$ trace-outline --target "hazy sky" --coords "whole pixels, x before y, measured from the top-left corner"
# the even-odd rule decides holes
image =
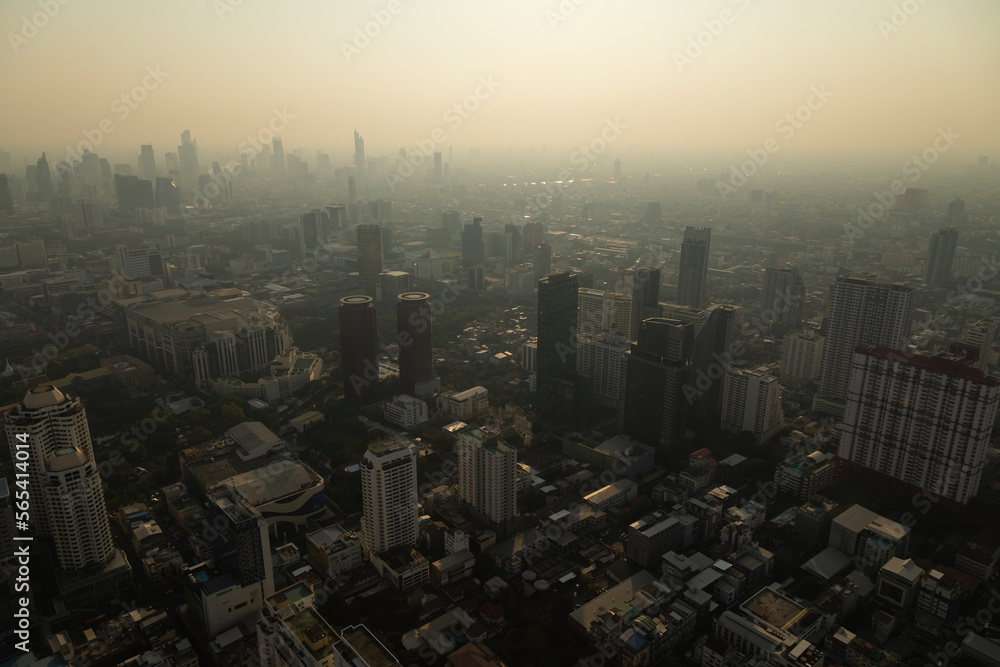
[[[961,137],[952,155],[1000,154],[1000,44],[996,42],[1000,5],[996,0],[809,0],[503,0],[379,0],[371,2],[339,0],[68,0],[52,18],[42,17],[39,0],[4,0],[0,5],[5,40],[0,61],[4,98],[0,106],[0,147],[16,154],[48,151],[54,163],[106,118],[114,127],[95,150],[118,161],[138,155],[138,144],[151,142],[160,161],[165,150],[175,151],[181,131],[189,128],[206,156],[212,149],[229,150],[267,125],[275,106],[296,116],[281,133],[286,150],[322,148],[343,165],[349,158],[355,126],[365,136],[368,156],[390,155],[441,128],[455,150],[545,146],[557,156],[598,136],[609,117],[628,125],[610,152],[740,153],[773,137],[787,154],[813,152],[919,151],[932,144],[937,128],[951,126]],[[807,101],[813,87],[833,93],[791,137],[775,123]],[[465,120],[445,112],[475,91],[482,76],[500,83]],[[142,85],[148,66],[167,74],[124,119],[121,96]],[[345,58],[343,44],[355,47],[355,29],[373,20],[373,10],[392,18],[367,45]],[[704,48],[684,53],[700,32]],[[679,66],[676,54],[695,56]],[[41,28],[23,26],[34,15]]]

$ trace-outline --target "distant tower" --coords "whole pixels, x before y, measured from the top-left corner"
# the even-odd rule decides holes
[[[439,182],[443,180],[442,154],[439,150],[434,153],[434,177],[436,182]]]
[[[357,228],[358,262],[359,277],[362,289],[365,294],[374,298],[379,299],[378,289],[379,276],[384,270],[383,247],[383,231],[381,225],[360,225]]]
[[[275,136],[272,140],[271,173],[273,179],[280,179],[285,177],[286,173],[286,161],[281,138]]]
[[[458,233],[462,227],[460,212],[456,210],[450,210],[442,212],[442,227],[448,230],[452,234]]]
[[[182,188],[186,190],[195,187],[198,182],[199,169],[197,149],[197,141],[191,139],[191,134],[189,130],[185,130],[181,136],[181,144],[178,148],[178,152],[180,167],[180,177]]]
[[[578,278],[571,271],[547,276],[538,281],[537,338],[537,400],[542,414],[547,417],[575,422],[577,393],[576,331],[578,315]]]
[[[13,460],[26,461],[19,452],[27,452],[29,486],[32,490],[32,523],[37,535],[51,537],[60,567],[69,572],[103,567],[115,554],[104,498],[102,482],[95,460],[85,411],[79,398],[65,395],[53,386],[39,386],[29,390],[22,401],[8,414],[5,429]]]
[[[952,277],[954,260],[957,247],[959,231],[953,226],[936,231],[931,237],[924,275],[924,280],[930,287],[937,287],[941,285]],[[952,208],[950,204],[949,209],[949,218],[952,218]]]
[[[707,295],[707,278],[711,230],[707,228],[699,229],[687,226],[682,243],[678,281],[678,304],[692,306],[698,308],[705,308],[708,302]]]
[[[782,268],[768,267],[765,271],[761,303],[762,314],[774,316],[764,323],[769,332],[779,337],[800,329],[802,325],[802,317],[805,295],[805,288],[800,272],[795,268]]]
[[[46,199],[55,195],[55,191],[53,186],[52,177],[45,153],[43,153],[36,163],[37,172],[35,177],[36,181],[37,191]]]
[[[138,162],[139,172],[139,178],[152,182],[156,182],[156,171],[154,151],[152,145],[141,145],[141,150]]]
[[[401,393],[413,396],[425,393],[419,387],[433,378],[432,333],[430,307],[430,295],[420,292],[407,292],[397,296],[397,325],[399,350],[399,376]]]
[[[378,384],[379,379],[377,358],[379,353],[375,300],[366,294],[342,297],[338,311],[341,351],[341,365],[345,396],[364,404],[371,403],[379,399]]]
[[[551,256],[552,254],[551,245],[547,243],[542,243],[534,248],[533,255],[534,272],[537,279],[541,279],[549,276],[552,272]]]
[[[659,299],[660,295],[661,272],[659,268],[648,267],[636,270],[619,268],[616,276],[615,291],[632,297],[632,319],[630,329],[633,341],[637,335],[642,321],[651,317],[658,317],[660,313]]]
[[[354,133],[355,155],[355,174],[358,183],[363,183],[365,180],[366,164],[364,141],[360,134],[355,129]]]
[[[656,448],[659,465],[679,466],[685,454],[684,446],[688,401],[683,388],[691,385],[692,373],[693,324],[662,318],[651,318],[644,321],[627,360],[625,394],[622,427],[625,433]]]
[[[408,447],[395,441],[378,441],[370,444],[362,460],[361,469],[363,513],[362,520],[365,554],[370,560],[376,555],[403,546],[413,546],[417,542],[419,519],[419,509],[417,501],[417,480],[416,457]]]
[[[481,223],[483,218],[475,217],[472,223],[465,225],[462,234],[462,267],[469,267],[484,264],[485,260],[485,250],[483,229]]]
[[[614,163],[614,181],[620,181],[622,176],[622,164],[620,159],[616,159]]]

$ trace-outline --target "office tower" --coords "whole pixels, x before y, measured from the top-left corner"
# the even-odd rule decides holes
[[[113,165],[113,174],[129,175],[129,176],[133,175],[133,171],[131,165],[124,163],[117,163]],[[59,170],[57,166],[57,173]]]
[[[38,386],[29,390],[22,401],[8,415],[5,427],[13,461],[24,461],[27,452],[28,483],[31,490],[31,524],[37,536],[45,536],[51,539],[60,568],[66,571],[77,571],[104,566],[113,558],[114,550],[103,493],[102,483],[95,460],[85,410],[78,397],[68,396],[51,386]]]
[[[692,409],[703,417],[715,418],[721,408],[723,391],[722,375],[729,367],[732,360],[732,351],[739,325],[738,310],[734,306],[714,304],[705,309],[663,303],[661,307],[663,317],[689,323],[693,325],[692,370],[696,378],[695,389],[689,395]]]
[[[643,222],[648,225],[658,226],[663,224],[662,206],[660,202],[648,202],[643,217]]]
[[[439,151],[434,151],[434,175],[435,181],[439,182],[443,179],[442,160],[442,153]]]
[[[82,229],[88,233],[98,231],[103,231],[105,227],[102,207],[98,204],[88,199],[80,200],[80,220]]]
[[[903,283],[881,283],[871,278],[840,275],[831,286],[831,297],[827,320],[819,391],[814,403],[814,409],[837,415],[843,414],[855,347],[859,345],[877,345],[899,350],[907,349],[913,322],[913,289]]]
[[[383,296],[383,300],[388,301],[395,298],[396,295],[411,291],[412,283],[412,275],[404,271],[386,271],[380,275],[380,290]]]
[[[346,230],[349,225],[346,206],[338,205],[327,205],[327,211],[332,231],[339,231]]]
[[[379,199],[368,202],[368,214],[370,219],[375,221],[388,222],[392,222],[392,202],[388,200]]]
[[[139,208],[155,208],[155,201],[152,185],[149,181],[140,180],[135,176],[127,176],[115,174],[113,179],[119,210],[123,212],[131,212]]]
[[[139,177],[144,180],[155,182],[157,178],[154,153],[152,145],[142,145],[140,149],[140,155],[138,159]]]
[[[416,543],[418,534],[419,512],[417,497],[417,475],[415,454],[406,446],[391,440],[373,442],[369,445],[361,463],[363,511],[362,520],[365,556],[370,559],[377,555],[402,546],[412,546]]]
[[[180,194],[172,178],[157,177],[156,181],[154,201],[157,208],[166,208],[169,214],[176,215],[180,213],[181,203]]]
[[[533,261],[535,276],[540,279],[550,275],[552,273],[551,256],[552,254],[551,245],[547,243],[541,243],[533,249]]]
[[[814,330],[809,329],[802,331],[790,333],[781,340],[782,351],[780,383],[789,387],[800,387],[818,379],[821,372],[824,342],[825,339]]]
[[[465,225],[461,235],[462,241],[462,267],[467,267],[484,264],[486,256],[484,242],[484,233],[481,224],[483,218],[475,217],[472,223]]]
[[[622,417],[622,428],[629,436],[655,447],[657,452],[657,460],[660,465],[679,466],[686,453],[684,446],[688,401],[683,389],[691,384],[692,376],[691,359],[694,333],[692,324],[664,318],[650,318],[642,322],[636,343],[632,345],[627,363],[624,407]]]
[[[199,175],[199,182],[202,192],[207,193],[209,197],[217,196],[223,201],[231,201],[233,196],[232,183],[232,179],[229,173],[224,173],[219,162],[213,160],[212,167],[212,176],[204,175]],[[220,191],[218,195],[213,195],[213,192],[216,186]],[[214,187],[208,187],[211,183]]]
[[[544,242],[545,232],[545,226],[540,222],[528,222],[523,226],[522,233],[522,249],[526,255],[534,253],[535,249]]]
[[[20,269],[26,269],[45,268],[47,265],[47,255],[45,245],[43,241],[34,241],[30,242],[16,242],[15,247]]]
[[[965,210],[965,201],[958,198],[956,198],[948,204],[946,219],[946,223],[949,225],[954,225],[963,223],[967,221]]]
[[[977,360],[972,364],[975,368],[986,371],[994,364],[996,360],[993,350],[993,345],[997,340],[997,336],[1000,326],[996,318],[981,319],[965,333],[962,340],[963,344],[976,350],[978,354]]]
[[[185,130],[181,136],[181,144],[178,148],[179,166],[181,187],[186,190],[197,186],[199,171],[197,148],[197,141],[191,139],[191,135],[189,130]]]
[[[615,291],[632,296],[632,312],[630,330],[633,336],[632,341],[639,330],[639,326],[644,319],[660,316],[660,307],[659,303],[661,276],[661,272],[659,268],[646,267],[638,270],[619,268],[616,275]]]
[[[631,325],[634,305],[631,297],[623,294],[585,288],[579,288],[578,295],[578,312],[577,333],[581,336],[595,336],[605,333],[612,332],[630,339],[632,334]]]
[[[482,292],[486,290],[485,268],[481,265],[466,268],[466,274],[467,278],[466,283],[469,289]]]
[[[473,428],[460,433],[457,442],[457,455],[460,498],[482,517],[486,519],[499,534],[505,535],[511,532],[516,515],[517,475],[517,451],[496,434]]]
[[[620,181],[622,176],[622,164],[620,159],[616,158],[613,165],[613,176],[615,181]]]
[[[37,191],[44,201],[55,195],[55,190],[53,186],[51,172],[44,152],[36,164],[36,169],[35,176]]]
[[[678,296],[677,303],[698,308],[705,308],[708,302],[707,295],[707,276],[708,270],[711,228],[699,229],[687,226],[683,238],[678,279]]]
[[[620,418],[624,404],[626,375],[628,355],[631,346],[627,338],[619,334],[605,333],[594,336],[581,336],[577,342],[577,372],[588,386],[590,400],[599,405],[614,409]]]
[[[923,212],[927,205],[929,194],[928,190],[919,188],[906,188],[904,193],[896,196],[895,203],[895,210],[908,213],[912,216]]]
[[[359,225],[356,230],[357,234],[359,278],[363,293],[376,299],[379,298],[378,290],[379,276],[384,270],[383,255],[383,237],[381,225]]]
[[[275,137],[272,140],[271,171],[271,175],[273,179],[280,179],[285,177],[286,173],[286,161],[281,138]]]
[[[360,134],[355,129],[354,134],[355,155],[354,153],[355,165],[355,175],[358,183],[365,183],[365,174],[367,163],[365,153],[364,141]]]
[[[301,235],[302,242],[306,248],[313,248],[322,243],[330,232],[330,225],[329,216],[326,212],[319,209],[314,209],[309,212],[300,215]]]
[[[521,261],[522,251],[521,228],[513,224],[505,224],[505,249],[506,261],[510,264],[519,264]]]
[[[757,444],[765,444],[783,428],[783,416],[780,389],[777,378],[769,374],[766,366],[755,369],[729,369],[724,378],[721,427],[729,433],[751,432]]]
[[[537,315],[538,339],[536,392],[541,414],[545,417],[567,421],[575,421],[577,416],[576,334],[578,314],[578,295],[579,291],[577,278],[571,271],[547,276],[538,281],[538,302]]]
[[[420,387],[433,379],[432,332],[432,321],[430,313],[430,295],[420,292],[408,292],[397,295],[397,326],[399,349],[399,376],[401,393],[419,397],[427,392]]]
[[[151,241],[149,242],[136,242],[128,244],[117,245],[113,268],[116,274],[130,278],[147,278],[163,275],[159,243]]]
[[[907,355],[883,346],[858,346],[853,354],[846,414],[838,455],[847,463],[845,470],[853,479],[871,480],[868,470],[881,474],[874,479],[891,478],[964,504],[977,494],[1000,398],[1000,382],[970,365],[962,345],[952,345],[952,353],[938,357]]]
[[[343,378],[345,396],[364,405],[378,400],[378,364],[377,359],[379,351],[375,302],[372,297],[365,295],[355,295],[341,298],[338,312],[341,352],[341,367]]]
[[[947,227],[936,232],[931,236],[924,274],[924,279],[928,286],[939,287],[952,277],[954,260],[958,241],[958,231],[956,227]]]
[[[448,230],[453,234],[461,231],[462,225],[459,211],[455,210],[450,210],[442,212],[442,227]]]
[[[0,173],[0,211],[4,211],[8,213],[13,213],[14,207],[12,192],[8,181],[8,177],[5,173]]]
[[[768,267],[765,271],[761,303],[762,321],[768,332],[779,337],[791,332],[801,329],[805,294],[805,287],[800,273],[797,268],[782,268]]]

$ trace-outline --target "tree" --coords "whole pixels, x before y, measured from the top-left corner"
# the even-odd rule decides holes
[[[232,403],[225,403],[220,410],[220,418],[225,427],[228,428],[247,420],[242,408]]]
[[[199,445],[206,442],[212,438],[212,433],[207,429],[202,426],[198,426],[192,429],[188,437],[189,444],[193,446]]]

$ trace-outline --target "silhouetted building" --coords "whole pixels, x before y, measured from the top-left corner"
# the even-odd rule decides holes
[[[661,318],[650,318],[641,323],[637,342],[632,346],[626,366],[626,383],[622,427],[625,433],[656,448],[658,464],[678,467],[687,453],[684,448],[688,403],[684,388],[690,385],[692,372],[691,360],[694,332],[693,325],[676,320]]]
[[[805,295],[805,287],[798,268],[782,268],[768,267],[765,271],[761,302],[761,307],[764,318],[763,323],[771,334],[779,337],[801,329],[803,308]]]
[[[448,230],[452,234],[458,233],[462,227],[460,212],[456,210],[451,210],[442,212],[442,227]]]
[[[432,319],[430,311],[430,295],[420,292],[407,292],[398,295],[397,308],[397,324],[399,351],[399,369],[400,393],[418,397],[428,393],[426,387],[433,379],[432,332]]]
[[[709,258],[711,228],[700,229],[688,227],[685,232],[682,244],[678,282],[678,294],[677,303],[701,308],[705,308],[708,302],[707,293],[707,277]]]
[[[571,271],[547,276],[538,281],[538,329],[537,352],[537,401],[543,416],[564,421],[575,421],[577,416],[576,333],[578,314],[578,281]]]
[[[931,236],[924,274],[924,280],[930,287],[938,287],[944,283],[952,277],[954,260],[957,247],[959,233],[956,227],[951,226],[937,231]],[[949,205],[949,217],[951,214],[951,205]]]
[[[378,384],[378,364],[377,359],[379,350],[375,302],[372,297],[365,295],[355,295],[341,298],[338,312],[341,350],[341,368],[343,376],[344,392],[346,397],[364,404],[371,403],[379,399]]]
[[[481,292],[486,290],[485,269],[482,265],[479,265],[466,268],[467,280],[467,288]]]
[[[14,209],[12,193],[6,174],[0,173],[0,211],[5,211],[9,213],[12,213]]]
[[[360,284],[364,293],[373,298],[378,299],[379,275],[384,272],[383,253],[383,237],[381,225],[359,225],[356,230],[357,234],[358,254],[358,267]]]
[[[45,153],[43,153],[36,163],[36,168],[35,179],[37,188],[37,192],[41,195],[43,201],[55,195],[55,191],[53,186],[52,177]]]
[[[141,180],[137,177],[115,174],[113,180],[120,212],[131,212],[140,208],[155,208],[155,200],[152,185],[149,181]]]
[[[615,291],[632,297],[631,329],[632,335],[631,340],[635,340],[642,321],[651,317],[658,317],[660,313],[659,299],[660,295],[661,273],[660,269],[648,267],[636,270],[620,268],[617,272]]]
[[[551,257],[552,252],[551,245],[547,243],[542,243],[534,248],[533,263],[536,277],[540,279],[546,277],[551,274],[552,270]]]
[[[483,230],[481,224],[482,218],[473,218],[473,222],[465,225],[462,234],[462,266],[466,267],[484,264],[485,260],[485,251]]]
[[[180,213],[181,201],[179,191],[172,178],[157,177],[155,183],[155,205],[159,208],[166,208],[168,214],[176,215]]]

